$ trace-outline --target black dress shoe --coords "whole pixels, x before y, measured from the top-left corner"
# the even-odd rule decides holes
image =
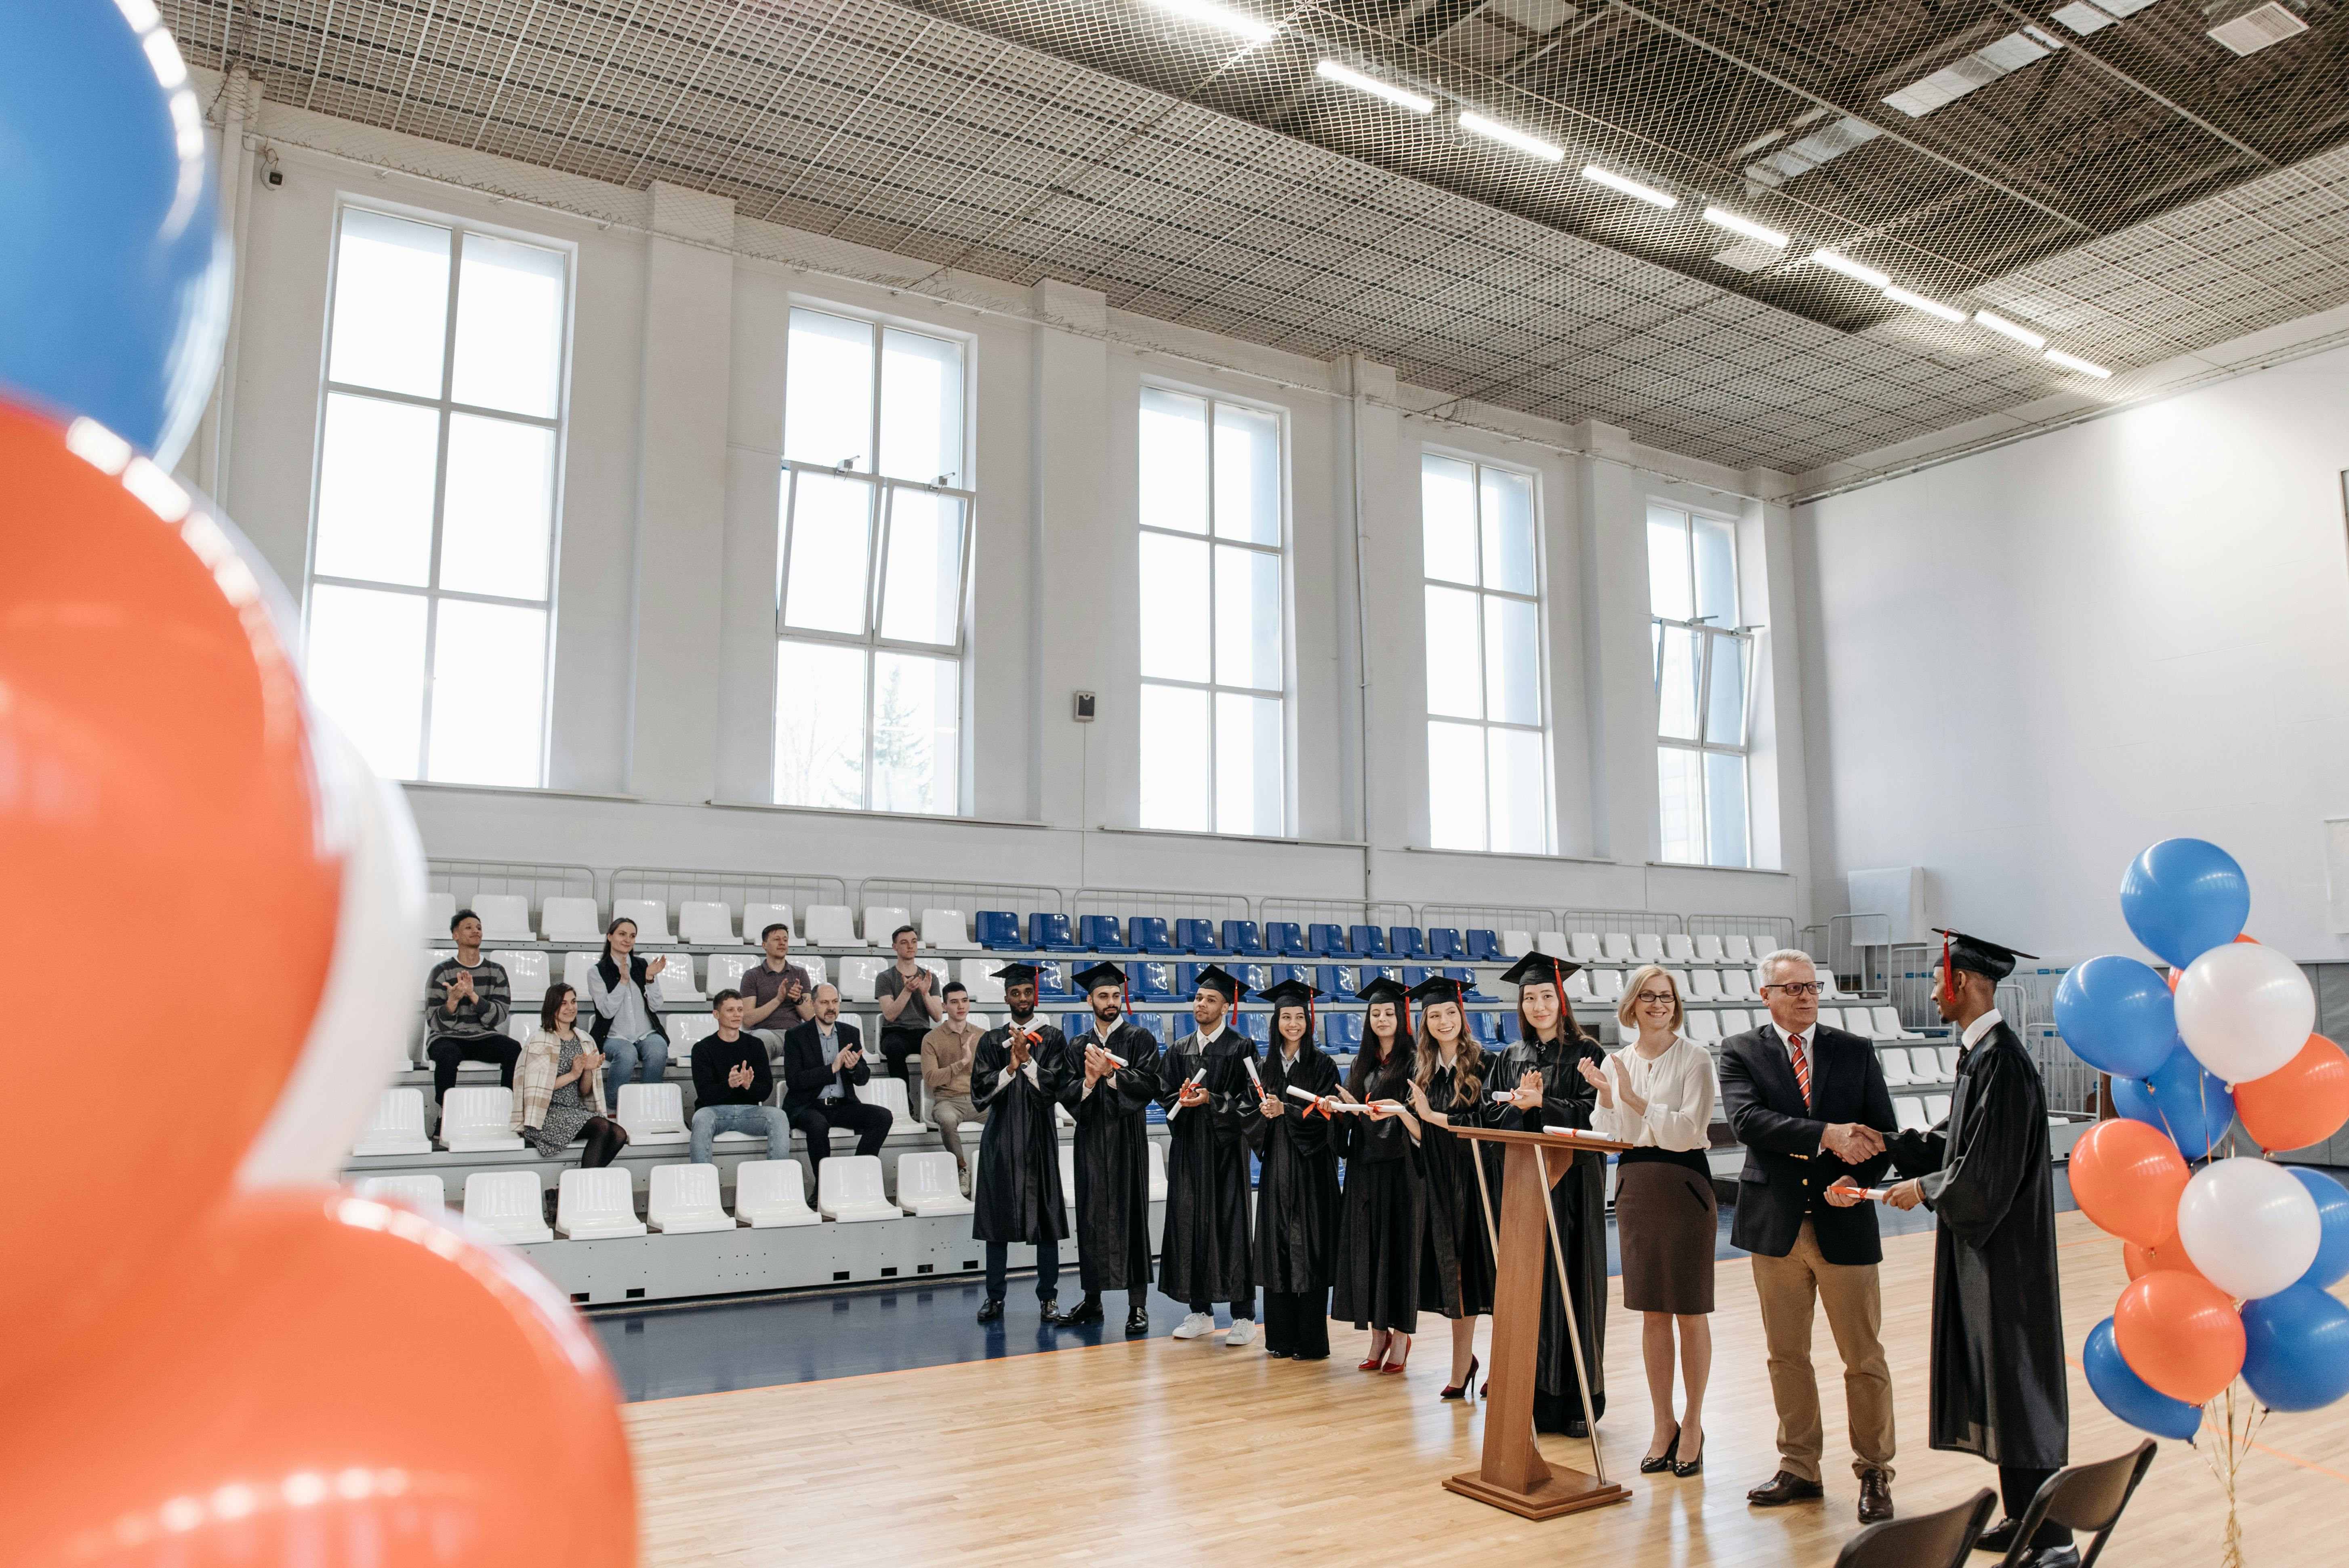
[[[1076,1307],[1060,1317],[1059,1321],[1063,1326],[1102,1324],[1104,1320],[1104,1314],[1099,1298],[1089,1295],[1080,1302]]]
[[[2023,1568],[2079,1568],[2081,1559],[2075,1545],[2067,1544],[2042,1549],[2024,1559]]]
[[[2003,1518],[1978,1537],[1974,1551],[2003,1553],[2013,1545],[2019,1525],[2019,1521],[2009,1517]]]
[[[1291,1355],[1288,1350],[1268,1348],[1266,1353],[1268,1357],[1277,1358],[1289,1358]]]
[[[1763,1507],[1776,1507],[1801,1501],[1816,1500],[1824,1497],[1822,1483],[1804,1480],[1782,1470],[1768,1482],[1751,1490],[1746,1495],[1749,1504]]]
[[[999,1320],[1003,1314],[1004,1305],[1001,1297],[988,1297],[983,1303],[977,1315],[977,1321],[981,1324],[992,1323]]]
[[[1137,1307],[1131,1310],[1125,1323],[1125,1332],[1130,1336],[1146,1336],[1150,1331],[1150,1322],[1145,1311]]]
[[[1044,1298],[1040,1303],[1040,1318],[1042,1323],[1049,1326],[1058,1325],[1062,1321],[1056,1298]]]
[[[1860,1476],[1860,1496],[1857,1507],[1857,1517],[1862,1525],[1891,1520],[1896,1515],[1889,1488],[1889,1476],[1882,1470],[1871,1470]]]
[[[1570,1439],[1578,1440],[1587,1439],[1590,1434],[1588,1423],[1578,1416],[1568,1418],[1566,1427],[1566,1435]]]
[[[1680,1433],[1677,1429],[1671,1441],[1661,1455],[1642,1458],[1639,1463],[1639,1472],[1642,1474],[1657,1474],[1672,1468],[1675,1463],[1680,1438]]]

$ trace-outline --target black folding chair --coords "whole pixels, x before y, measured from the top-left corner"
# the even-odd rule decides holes
[[[1987,1526],[1997,1499],[1989,1489],[1982,1489],[1962,1504],[1934,1513],[1868,1525],[1847,1541],[1837,1560],[1836,1568],[1959,1568],[1966,1563],[1978,1537]]]
[[[2029,1505],[2000,1568],[2015,1568],[2031,1555],[2030,1540],[2039,1526],[2047,1521],[2095,1537],[2081,1555],[2082,1568],[2090,1568],[2154,1459],[2158,1444],[2148,1439],[2134,1449],[2108,1460],[2061,1470],[2042,1485]]]

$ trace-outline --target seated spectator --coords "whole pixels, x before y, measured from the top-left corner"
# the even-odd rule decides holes
[[[785,1113],[806,1141],[812,1173],[830,1153],[831,1130],[844,1127],[858,1133],[857,1155],[878,1154],[893,1120],[887,1108],[862,1103],[854,1091],[872,1076],[856,1026],[839,1020],[840,997],[836,987],[827,984],[814,987],[815,1016],[790,1029],[785,1040]]]
[[[790,927],[780,923],[768,924],[761,934],[765,959],[741,975],[740,986],[747,1005],[744,1026],[767,1046],[771,1064],[781,1059],[786,1032],[794,1026],[815,1016],[811,978],[804,967],[789,962]]]
[[[513,1099],[510,1130],[526,1137],[543,1159],[559,1159],[574,1138],[585,1135],[582,1169],[607,1166],[629,1140],[626,1130],[607,1111],[602,1087],[602,1072],[605,1060],[591,1040],[576,1032],[577,997],[570,985],[551,985],[543,1001],[538,1028],[522,1047],[520,1084]]]
[[[961,981],[949,981],[942,990],[946,1018],[923,1037],[920,1055],[922,1079],[927,1093],[928,1119],[936,1125],[944,1147],[955,1156],[966,1196],[970,1189],[969,1167],[960,1131],[963,1123],[982,1124],[984,1119],[972,1102],[970,1079],[977,1047],[983,1031],[968,1021],[969,995]]]
[[[690,1121],[690,1160],[697,1163],[710,1163],[713,1140],[720,1132],[740,1132],[767,1138],[767,1159],[787,1159],[791,1127],[782,1110],[766,1103],[774,1088],[765,1045],[741,1029],[746,1005],[740,992],[724,988],[711,998],[717,1032],[697,1042],[690,1055],[697,1108]]]
[[[510,1011],[509,978],[502,966],[481,956],[482,923],[472,910],[459,910],[450,927],[458,949],[456,956],[435,965],[427,985],[427,1055],[432,1065],[436,1106],[454,1084],[460,1061],[497,1063],[502,1086],[512,1088],[521,1047],[505,1031]]]
[[[874,993],[882,1021],[881,1047],[886,1070],[893,1077],[908,1081],[908,1059],[918,1058],[925,1035],[946,1013],[936,989],[936,977],[916,961],[919,939],[918,928],[909,924],[898,927],[893,934],[894,964],[875,977]]]
[[[595,1013],[589,1028],[609,1066],[605,1080],[616,1109],[619,1088],[631,1082],[659,1083],[665,1078],[668,1042],[652,1012],[648,986],[665,969],[668,960],[658,955],[647,962],[633,954],[637,928],[633,921],[618,917],[608,926],[604,955],[590,973],[588,991]]]

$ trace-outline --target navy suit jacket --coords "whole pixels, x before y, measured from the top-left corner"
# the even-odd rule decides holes
[[[1812,1038],[1813,1097],[1806,1106],[1782,1036],[1775,1023],[1726,1038],[1719,1050],[1718,1071],[1724,1118],[1747,1153],[1738,1189],[1732,1243],[1757,1255],[1787,1256],[1806,1217],[1812,1220],[1821,1253],[1832,1264],[1876,1264],[1881,1260],[1880,1243],[1873,1203],[1836,1208],[1817,1194],[1847,1172],[1860,1187],[1876,1186],[1891,1164],[1889,1151],[1850,1166],[1822,1146],[1823,1132],[1830,1123],[1857,1122],[1892,1137],[1896,1117],[1872,1041],[1836,1028],[1816,1028]]]

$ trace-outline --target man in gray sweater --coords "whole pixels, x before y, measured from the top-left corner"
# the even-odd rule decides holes
[[[440,1103],[455,1082],[460,1061],[493,1062],[499,1066],[501,1085],[511,1088],[521,1046],[505,1033],[510,1008],[509,978],[503,967],[481,955],[482,923],[471,910],[459,910],[450,928],[458,948],[456,955],[435,965],[428,980],[425,997],[427,1055],[433,1067],[435,1105]]]

